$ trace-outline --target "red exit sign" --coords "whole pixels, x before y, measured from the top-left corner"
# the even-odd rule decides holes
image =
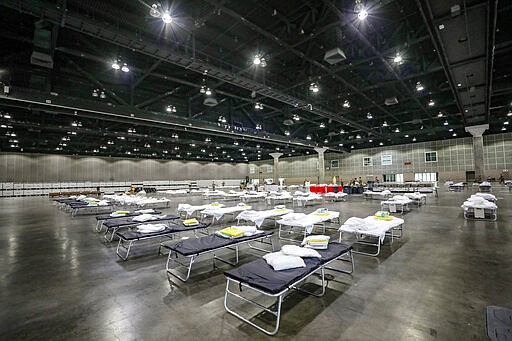
[[[404,162],[404,165],[410,165],[413,163],[409,161],[408,162]]]

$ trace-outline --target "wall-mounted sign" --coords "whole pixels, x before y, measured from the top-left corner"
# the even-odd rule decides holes
[[[409,161],[407,161],[403,163],[405,164],[403,165],[410,165],[413,163]]]
[[[392,155],[390,154],[385,154],[381,155],[381,164],[384,166],[388,165],[392,165]]]

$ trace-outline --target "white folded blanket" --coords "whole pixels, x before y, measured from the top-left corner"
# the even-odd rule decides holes
[[[135,213],[144,214],[148,214],[153,213],[156,211],[153,209],[144,209],[140,210],[136,210]]]
[[[155,220],[167,217],[164,215],[157,215],[147,214],[143,214],[133,218],[133,221],[139,222],[143,222]]]
[[[159,232],[165,230],[167,226],[164,224],[143,224],[137,226],[137,232],[144,233]]]
[[[273,252],[275,253],[270,253],[263,256],[263,259],[276,271],[291,269],[295,268],[304,267],[306,266],[303,259],[297,256],[292,256],[286,255],[280,252]]]
[[[283,245],[281,248],[281,253],[286,254],[284,255],[303,257],[312,257],[321,258],[321,255],[315,250],[310,248],[300,247],[296,245]]]

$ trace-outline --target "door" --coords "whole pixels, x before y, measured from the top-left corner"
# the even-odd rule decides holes
[[[475,171],[466,171],[466,181],[467,183],[471,183],[475,181]]]

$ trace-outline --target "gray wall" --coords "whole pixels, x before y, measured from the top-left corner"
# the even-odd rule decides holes
[[[439,172],[439,181],[452,180],[464,180],[466,171],[473,170],[473,160],[472,137],[428,142],[422,142],[386,147],[363,149],[344,154],[330,153],[325,154],[325,160],[326,172],[325,179],[328,183],[334,175],[339,176],[344,180],[355,177],[371,178],[377,175],[382,182],[382,174],[404,174],[404,181],[414,180],[414,173],[433,172]],[[512,167],[512,133],[484,135],[484,173],[486,177],[498,177],[500,173]],[[280,158],[279,167],[279,176],[286,178],[288,182],[301,182],[307,177],[313,182],[317,182],[318,170],[318,158],[316,152],[311,152],[311,154],[297,157]],[[265,165],[273,164],[271,159],[258,162],[252,162],[249,166],[249,177],[254,178],[272,178]],[[425,162],[425,152],[438,151],[438,162]],[[382,154],[392,154],[392,165],[384,166],[380,163]],[[372,157],[373,166],[367,167],[363,165],[363,157]],[[331,169],[331,160],[339,160],[339,169]],[[404,162],[412,162],[405,166]],[[251,174],[251,168],[255,172]]]
[[[131,159],[100,157],[92,157],[34,154],[24,153],[0,153],[0,182],[67,182],[94,181],[98,182],[119,181],[168,180],[232,179],[241,179],[245,177],[248,171],[248,165],[243,163],[219,163],[171,160]]]

